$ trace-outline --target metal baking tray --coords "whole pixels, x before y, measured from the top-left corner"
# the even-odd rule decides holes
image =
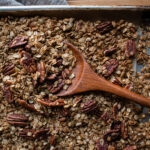
[[[45,5],[39,6],[41,5],[37,6],[18,6],[0,7],[0,17],[9,16],[7,15],[13,16],[17,16],[21,17],[26,16],[47,16],[60,18],[73,17],[78,19],[91,20],[95,20],[99,19],[104,20],[115,20],[124,19],[128,21],[132,21],[138,25],[141,21],[145,21],[149,23],[150,25],[150,6],[73,6],[55,5],[51,6]],[[134,61],[134,67],[133,69],[138,72],[139,72],[142,66],[136,64],[136,61]],[[146,121],[150,118],[147,112],[147,108],[145,107],[143,110],[147,117],[142,121]],[[150,54],[150,49],[148,49],[148,54]],[[139,30],[139,36],[141,35],[140,31],[140,27]]]

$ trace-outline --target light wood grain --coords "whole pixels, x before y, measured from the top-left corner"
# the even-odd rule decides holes
[[[68,4],[71,5],[98,5],[109,6],[107,5],[111,6],[109,5],[118,6],[150,6],[150,0],[68,0]]]

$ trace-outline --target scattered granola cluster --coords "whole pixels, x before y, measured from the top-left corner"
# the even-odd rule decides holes
[[[118,21],[97,21],[93,22],[80,20],[76,20],[72,18],[62,19],[43,17],[33,17],[29,18],[25,17],[19,18],[8,17],[0,19],[0,102],[0,149],[39,150],[57,149],[62,150],[121,150],[148,150],[150,147],[150,121],[147,117],[150,112],[148,108],[146,114],[142,111],[147,109],[124,99],[108,93],[102,92],[89,92],[82,94],[60,98],[56,96],[56,93],[63,89],[67,90],[72,81],[75,76],[72,71],[76,64],[76,60],[71,51],[65,46],[64,41],[66,40],[76,46],[82,53],[94,71],[111,82],[145,96],[150,97],[149,91],[150,87],[150,61],[147,48],[150,48],[150,26],[145,25],[137,26],[133,23],[122,20]],[[141,66],[141,73],[136,71],[137,65]]]

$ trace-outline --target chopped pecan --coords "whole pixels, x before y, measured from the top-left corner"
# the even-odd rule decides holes
[[[34,136],[35,138],[44,136],[48,135],[49,129],[39,129],[41,130],[34,131]]]
[[[124,150],[137,150],[137,146],[133,145],[134,146],[128,146],[123,149]]]
[[[4,86],[4,96],[6,100],[10,103],[12,103],[14,101],[14,97],[11,91],[9,86]]]
[[[15,73],[15,65],[14,64],[10,64],[6,66],[4,66],[3,71],[3,73],[5,76],[8,75]]]
[[[108,150],[108,144],[106,144],[102,145],[98,139],[97,144],[97,150]]]
[[[18,100],[18,103],[27,109],[31,111],[33,111],[37,112],[37,111],[34,106],[34,105],[29,104],[23,100]]]
[[[46,77],[45,66],[44,62],[40,61],[40,63],[38,63],[37,68],[37,69],[40,74],[40,83],[42,83],[44,81]]]
[[[121,135],[121,122],[119,121],[113,121],[111,125],[111,130],[110,130],[104,134],[104,138],[103,136],[105,142],[108,143],[106,142],[111,142],[116,140],[119,139],[120,139]]]
[[[104,140],[107,144],[107,142],[111,142],[116,140],[120,138],[120,134],[119,129],[114,129],[112,130],[111,130],[105,133],[103,139],[104,137]]]
[[[103,66],[103,73],[105,77],[108,77],[109,76],[114,72],[118,65],[118,61],[114,59],[111,59],[107,61]]]
[[[87,113],[91,112],[97,109],[98,107],[98,103],[94,100],[90,100],[86,102],[81,110],[82,112]]]
[[[58,59],[55,65],[55,66],[60,67],[58,66],[62,65],[63,59],[59,58],[61,59]]]
[[[121,134],[123,139],[126,139],[127,137],[127,132],[125,130],[125,121],[124,119],[121,123]]]
[[[129,90],[132,90],[133,89],[133,85],[131,84],[129,84],[124,87],[125,88]]]
[[[113,145],[109,145],[108,148],[108,150],[116,150],[116,147]]]
[[[20,60],[20,64],[24,66],[23,67],[30,73],[32,73],[36,72],[37,68],[37,66],[34,59],[32,58],[30,54],[24,51],[21,51],[20,53],[21,59]]]
[[[69,109],[63,109],[61,112],[61,116],[65,117],[69,115]]]
[[[28,43],[25,47],[26,51],[30,51],[31,49],[31,45],[29,44]]]
[[[121,129],[121,122],[120,121],[116,121],[114,120],[111,125],[111,130],[118,129],[119,132]]]
[[[30,139],[35,139],[44,137],[48,135],[49,129],[42,129],[38,130],[28,129],[23,129],[23,130],[19,132],[19,136]]]
[[[62,78],[65,79],[69,76],[70,72],[68,69],[64,69],[64,71],[62,71]]]
[[[57,87],[52,87],[50,90],[51,93],[56,93],[60,91],[63,87],[64,86],[64,82],[63,80],[60,84],[59,83]]]
[[[53,102],[52,102],[47,99],[43,99],[41,100],[39,99],[36,101],[46,106],[50,106],[48,107],[53,106],[64,106],[64,100],[63,99],[59,99]]]
[[[117,119],[117,115],[119,111],[118,106],[118,104],[116,102],[113,106],[113,117],[115,121]]]
[[[99,30],[100,34],[104,34],[104,33],[108,32],[113,29],[113,26],[111,22],[104,22],[100,24],[95,27]]]
[[[26,36],[17,36],[19,37],[15,37],[9,44],[9,48],[13,48],[27,44],[28,40],[28,37]]]
[[[50,137],[49,144],[50,142],[50,146],[55,145],[55,136],[53,135]]]
[[[12,125],[19,126],[25,126],[29,123],[27,123],[28,119],[25,115],[21,114],[8,114],[7,117],[7,122]]]
[[[76,107],[82,100],[82,96],[78,96],[80,97],[76,97],[73,101],[73,107]]]
[[[70,71],[66,68],[65,67],[64,71],[66,75],[69,75],[70,73]]]
[[[122,83],[119,81],[120,80],[115,77],[112,81],[112,83],[118,85],[122,87]]]
[[[105,121],[110,120],[110,114],[109,116],[108,112],[104,112],[101,116],[101,119]]]
[[[132,40],[128,40],[126,44],[126,46],[125,53],[127,57],[134,56],[136,52],[136,46],[134,41]]]
[[[104,55],[107,56],[111,55],[112,54],[116,51],[116,48],[114,47],[110,49],[104,51]]]
[[[55,80],[57,76],[56,74],[52,74],[46,78],[49,80]]]

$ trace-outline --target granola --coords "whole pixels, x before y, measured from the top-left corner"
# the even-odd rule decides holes
[[[150,121],[143,112],[143,107],[134,104],[117,96],[103,92],[89,92],[82,94],[60,98],[56,95],[60,90],[68,88],[75,76],[72,71],[76,64],[76,59],[64,43],[67,40],[76,46],[81,52],[91,67],[98,75],[102,76],[111,82],[119,86],[123,87],[150,98],[149,90],[150,88],[150,59],[146,48],[150,46],[150,29],[149,25],[140,25],[142,35],[138,35],[139,28],[132,22],[126,20],[110,21],[101,21],[103,20],[91,21],[77,20],[73,18],[60,19],[47,17],[19,17],[0,17],[0,98],[1,103],[0,110],[0,149],[39,150],[55,149],[80,150],[123,150],[133,149],[148,150],[150,147]],[[140,73],[133,69],[133,64],[135,57],[138,64],[143,65]],[[150,114],[150,109],[146,112]]]

